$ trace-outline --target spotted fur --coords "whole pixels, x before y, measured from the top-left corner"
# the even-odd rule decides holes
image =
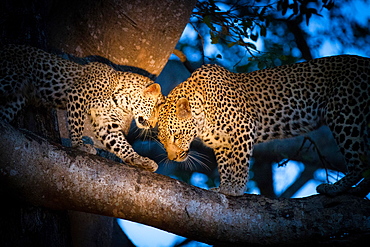
[[[255,144],[273,139],[297,136],[316,129],[322,125],[326,125],[330,128],[347,163],[348,174],[334,184],[322,184],[317,188],[318,192],[330,195],[334,195],[345,192],[362,179],[365,171],[369,169],[369,150],[366,142],[369,119],[370,97],[370,59],[356,56],[336,56],[312,60],[308,62],[247,73],[233,73],[217,65],[206,65],[194,72],[190,78],[171,91],[160,111],[158,126],[160,140],[164,145],[170,159],[176,161],[186,160],[191,142],[197,137],[214,150],[220,175],[220,186],[215,190],[225,194],[237,196],[244,194],[248,176],[249,164]]]
[[[36,99],[45,105],[58,108],[66,108],[67,112],[72,146],[83,147],[82,136],[84,125],[84,120],[86,116],[90,117],[96,136],[108,151],[112,152],[126,162],[153,171],[157,169],[157,164],[153,161],[136,153],[127,141],[124,135],[128,132],[131,122],[134,118],[139,128],[150,128],[156,125],[158,112],[157,107],[162,98],[159,85],[155,83],[148,78],[134,73],[117,71],[102,63],[94,62],[84,66],[48,53],[36,48],[18,45],[7,45],[2,48],[0,52],[0,118],[9,122],[13,120],[16,115],[31,98]]]

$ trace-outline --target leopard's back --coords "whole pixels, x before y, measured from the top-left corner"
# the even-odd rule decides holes
[[[22,45],[5,45],[0,51],[0,78],[1,82],[0,93],[2,96],[21,94],[28,98],[41,100],[44,105],[49,105],[55,107],[65,107],[67,94],[71,87],[83,73],[83,66],[33,47]]]
[[[316,129],[322,125],[327,125],[336,117],[331,114],[331,110],[338,109],[342,112],[343,116],[338,123],[350,123],[348,119],[357,120],[351,124],[359,124],[369,111],[370,103],[370,59],[365,57],[342,55],[311,60],[308,62],[282,66],[276,68],[263,70],[245,74],[238,74],[238,83],[248,100],[249,106],[255,110],[258,127],[257,131],[258,137],[257,142],[263,142],[271,139],[291,137]]]

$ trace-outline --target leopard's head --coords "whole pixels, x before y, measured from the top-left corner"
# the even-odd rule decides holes
[[[137,127],[143,129],[147,129],[154,128],[156,125],[158,120],[159,110],[160,105],[164,103],[164,97],[161,93],[161,88],[159,84],[154,83],[142,89],[138,97],[135,105],[137,106],[132,109]]]
[[[119,83],[116,87],[116,100],[118,105],[120,105],[130,111],[136,123],[137,127],[143,129],[148,129],[153,128],[157,125],[159,111],[159,107],[164,101],[164,97],[161,93],[161,89],[160,85],[156,83],[147,77],[135,73],[127,72],[118,72],[118,79]]]
[[[160,108],[159,118],[158,125],[158,137],[160,141],[164,146],[167,152],[169,159],[175,161],[180,162],[185,160],[188,156],[190,145],[196,136],[196,125],[192,113],[190,104],[187,98],[181,98],[172,100],[171,98],[167,98],[165,103]]]

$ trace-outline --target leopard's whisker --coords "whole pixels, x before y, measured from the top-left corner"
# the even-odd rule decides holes
[[[205,154],[203,158],[200,154],[200,153],[196,151],[192,150],[191,152],[190,150],[189,156],[189,160],[191,160],[193,162],[194,166],[194,168],[196,168],[196,164],[200,164],[199,165],[207,170],[211,170],[210,169],[207,165],[207,164],[200,159],[204,158],[205,159],[207,158]],[[196,155],[201,156],[201,157],[201,158],[197,158]],[[209,161],[208,158],[207,161]]]

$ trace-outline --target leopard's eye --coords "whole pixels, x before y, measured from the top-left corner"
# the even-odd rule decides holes
[[[174,141],[178,140],[180,138],[180,134],[175,134],[174,137]]]

